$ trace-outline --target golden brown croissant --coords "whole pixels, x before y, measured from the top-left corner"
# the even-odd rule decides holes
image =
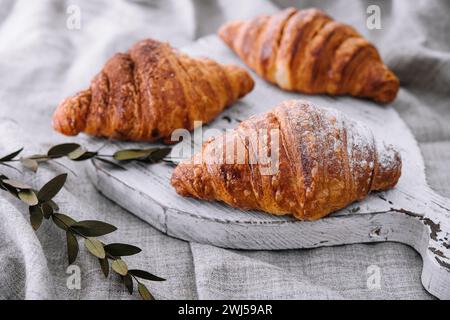
[[[194,129],[194,121],[208,122],[215,118],[225,107],[230,105],[253,89],[254,81],[245,70],[235,65],[221,65],[207,58],[193,59],[163,43],[153,40],[143,40],[134,45],[127,53],[114,55],[107,63],[104,68],[93,80],[89,89],[82,91],[76,95],[65,100],[60,104],[53,116],[53,125],[56,130],[67,135],[76,135],[83,131],[88,134],[122,140],[141,141],[155,141],[164,137],[168,143],[171,134],[175,129],[182,128],[190,130]]]
[[[296,91],[309,94],[350,95],[369,98],[382,103],[387,103],[394,100],[399,89],[399,80],[383,63],[376,48],[350,26],[333,20],[323,12],[317,9],[297,10],[292,7],[272,16],[261,16],[249,21],[236,21],[225,24],[219,31],[220,36],[243,60],[246,64],[262,77],[286,90]]]
[[[189,160],[179,164],[173,173],[172,184],[180,195],[193,197],[206,200],[220,200],[234,207],[259,210],[278,215],[291,214],[301,220],[316,220],[367,196],[370,191],[388,189],[395,186],[401,174],[402,161],[399,154],[392,146],[377,142],[369,128],[348,118],[335,110],[316,107],[306,101],[286,101],[274,109],[264,114],[252,117],[239,125],[235,130],[208,141],[203,145],[202,151]]]

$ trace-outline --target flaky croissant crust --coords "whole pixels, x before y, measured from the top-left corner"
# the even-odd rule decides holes
[[[206,200],[220,200],[236,208],[260,210],[277,215],[291,214],[301,220],[316,220],[344,207],[355,201],[364,199],[372,190],[384,190],[394,187],[400,178],[402,163],[399,153],[392,147],[376,141],[370,129],[363,125],[349,119],[335,110],[317,107],[305,101],[287,101],[267,113],[253,117],[243,122],[230,134],[220,136],[205,143],[201,153],[197,154],[191,159],[178,165],[172,176],[172,184],[180,195],[193,197]],[[266,174],[267,165],[249,160],[260,149],[270,154],[278,153],[278,169],[271,174]],[[261,131],[279,130],[279,145],[275,148],[273,144],[253,133]],[[230,157],[237,159],[237,142],[245,144],[243,162],[234,162],[224,161]]]
[[[103,69],[93,80],[89,89],[83,91],[63,101],[54,113],[53,124],[56,130],[66,135],[75,135],[82,132],[92,135],[122,140],[141,141],[154,141],[164,138],[168,143],[171,134],[175,129],[182,128],[190,130],[194,129],[194,121],[210,122],[226,107],[245,95],[253,89],[254,83],[249,74],[243,69],[234,65],[221,65],[209,59],[204,58],[194,59],[172,48],[168,44],[149,39],[138,42],[126,53],[118,53],[109,60]]]
[[[369,98],[382,103],[387,103],[394,100],[399,89],[399,79],[383,63],[377,49],[350,26],[335,21],[323,12],[317,9],[298,10],[293,7],[271,16],[264,15],[249,21],[235,21],[225,24],[219,31],[220,36],[243,60],[250,67],[260,76],[286,90],[298,91],[309,94],[350,95]]]

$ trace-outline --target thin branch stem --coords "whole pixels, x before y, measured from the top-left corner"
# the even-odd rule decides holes
[[[114,158],[114,155],[110,155],[98,154],[97,157],[112,158]]]
[[[61,222],[65,227],[66,225],[67,231],[71,230],[70,231],[84,238],[85,239],[89,238],[78,231],[73,229],[71,229],[71,227],[65,223],[62,219],[59,218],[54,214],[52,214],[52,218],[54,218]],[[55,214],[60,214],[61,213],[57,213]]]
[[[76,173],[68,167],[56,160],[66,157],[75,162],[78,159],[72,159],[67,155],[36,155],[29,158],[35,160],[39,163],[40,162],[46,162],[50,160],[55,160],[54,163],[58,165],[63,167],[68,170],[76,176]],[[53,222],[57,225],[56,220],[60,223],[66,231],[83,238],[88,239],[89,237],[85,235],[81,232],[79,230],[73,229],[62,219],[60,219],[57,215],[62,213],[56,212],[52,212],[50,216]],[[96,159],[106,158],[114,158],[114,155],[110,155],[100,154],[98,152],[105,147],[105,143],[98,151],[93,153],[88,157],[84,158],[80,158],[80,160]],[[0,161],[0,165],[12,168],[20,173],[22,173],[21,171],[13,166],[9,165],[8,162],[14,163],[17,162],[21,162],[23,158],[19,159],[14,159],[19,155],[22,149],[18,152],[16,152],[14,158],[9,160]],[[105,251],[105,259],[116,260],[123,258],[120,256],[114,256]],[[17,188],[5,190],[13,195],[21,190]],[[130,273],[126,273],[129,275],[139,284],[142,284],[137,277]],[[154,162],[162,161],[166,161],[166,159],[155,159]],[[0,173],[3,178],[1,179],[8,179]],[[142,159],[131,159],[138,161]],[[102,243],[103,247],[106,245]],[[103,161],[107,161],[106,159]],[[144,298],[144,296],[140,295]]]
[[[132,274],[129,273],[134,280],[139,284],[142,283],[136,278],[138,277],[136,277]]]

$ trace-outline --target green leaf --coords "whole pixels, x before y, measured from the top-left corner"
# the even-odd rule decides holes
[[[69,159],[74,160],[78,159],[79,158],[85,154],[88,151],[81,147],[80,147],[75,150],[71,152],[67,155]]]
[[[167,279],[161,278],[146,271],[142,270],[132,269],[133,270],[129,270],[129,273],[136,277],[152,281],[164,281]]]
[[[149,291],[145,285],[141,283],[138,283],[138,291],[143,300],[154,300],[154,298]]]
[[[79,247],[78,242],[75,236],[72,232],[68,231],[66,234],[67,241],[68,259],[69,265],[73,264],[75,261],[77,257],[79,251]]]
[[[52,215],[52,219],[55,224],[62,229],[66,231],[67,231],[69,227],[75,223],[77,222],[68,216],[60,213],[55,213]]]
[[[113,156],[113,158],[117,161],[126,161],[142,159],[148,157],[151,153],[155,151],[155,149],[129,149],[125,150],[121,150],[116,152]]]
[[[54,212],[54,210],[50,203],[48,202],[46,202],[42,204],[41,207],[44,217],[44,218],[49,219]]]
[[[52,159],[47,155],[37,154],[35,155],[29,156],[28,159],[35,160],[38,162],[44,162]]]
[[[79,144],[73,143],[64,143],[66,144],[61,144],[53,146],[48,152],[47,155],[51,157],[61,157],[66,156],[70,153],[81,147]]]
[[[105,277],[107,278],[109,274],[109,263],[108,258],[103,258],[105,259],[99,259],[99,264],[100,262],[101,269]]]
[[[34,172],[37,172],[39,164],[37,160],[29,158],[21,158],[21,162],[24,167]]]
[[[117,259],[112,262],[112,269],[117,273],[123,276],[127,275],[128,271],[128,267],[126,263],[122,260],[121,259]]]
[[[132,277],[128,274],[124,276],[123,275],[122,279],[124,283],[125,286],[130,294],[130,296],[133,292],[133,282]]]
[[[126,168],[115,162],[102,158],[97,157],[96,160],[98,160],[109,165],[121,170],[127,170]]]
[[[143,251],[139,248],[135,246],[126,244],[116,243],[112,243],[114,244],[109,244],[105,246],[105,251],[111,255],[116,257],[125,256],[129,256],[137,254]]]
[[[177,167],[178,164],[176,162],[169,159],[162,159],[162,163],[163,162],[169,166],[174,168]]]
[[[67,178],[67,174],[62,174],[58,176],[57,176],[48,182],[39,190],[38,194],[38,198],[40,202],[46,202],[50,200],[61,190],[65,183]]]
[[[91,159],[97,156],[98,153],[96,152],[91,152],[87,151],[80,156],[75,159],[71,159],[74,161],[82,161],[86,160]]]
[[[46,202],[53,210],[54,212],[59,211],[59,206],[52,200],[50,200]]]
[[[71,226],[71,228],[86,236],[93,237],[102,236],[113,232],[117,230],[118,229],[114,226],[110,224],[104,222],[91,220],[87,220],[85,221],[81,221],[76,223]]]
[[[38,204],[39,202],[37,197],[34,191],[32,190],[20,190],[18,194],[19,199],[21,200],[30,206],[34,206]]]
[[[0,162],[4,162],[13,160],[14,158],[22,152],[24,148],[22,148],[18,150],[1,158],[0,157]]]
[[[105,258],[106,254],[104,250],[103,244],[97,239],[95,238],[89,238],[85,239],[85,245],[89,252],[98,258],[103,259]]]
[[[9,179],[5,180],[3,180],[3,183],[12,187],[15,188],[23,190],[27,190],[32,189],[32,187],[24,183]]]
[[[38,230],[42,223],[43,219],[43,214],[41,209],[39,206],[35,205],[36,206],[30,206],[29,209],[30,217],[30,221],[31,225],[35,231]]]
[[[151,153],[150,156],[145,159],[145,162],[154,163],[160,162],[162,160],[168,155],[170,154],[171,150],[171,148],[160,148]]]
[[[18,192],[16,188],[11,186],[7,184],[2,184],[2,188],[3,188],[7,191],[12,195],[16,197],[17,199],[18,197]]]
[[[152,148],[148,149],[130,149],[117,151],[113,156],[114,159],[118,161],[127,161],[136,160],[149,163],[154,163],[158,162],[162,160],[171,152],[171,148]]]

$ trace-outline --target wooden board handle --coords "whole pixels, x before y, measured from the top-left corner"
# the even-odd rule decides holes
[[[424,229],[424,236],[417,249],[420,253],[423,259],[422,283],[427,290],[432,294],[441,299],[450,300],[450,212],[448,201],[430,190],[430,199],[431,203],[429,209],[421,219]]]

